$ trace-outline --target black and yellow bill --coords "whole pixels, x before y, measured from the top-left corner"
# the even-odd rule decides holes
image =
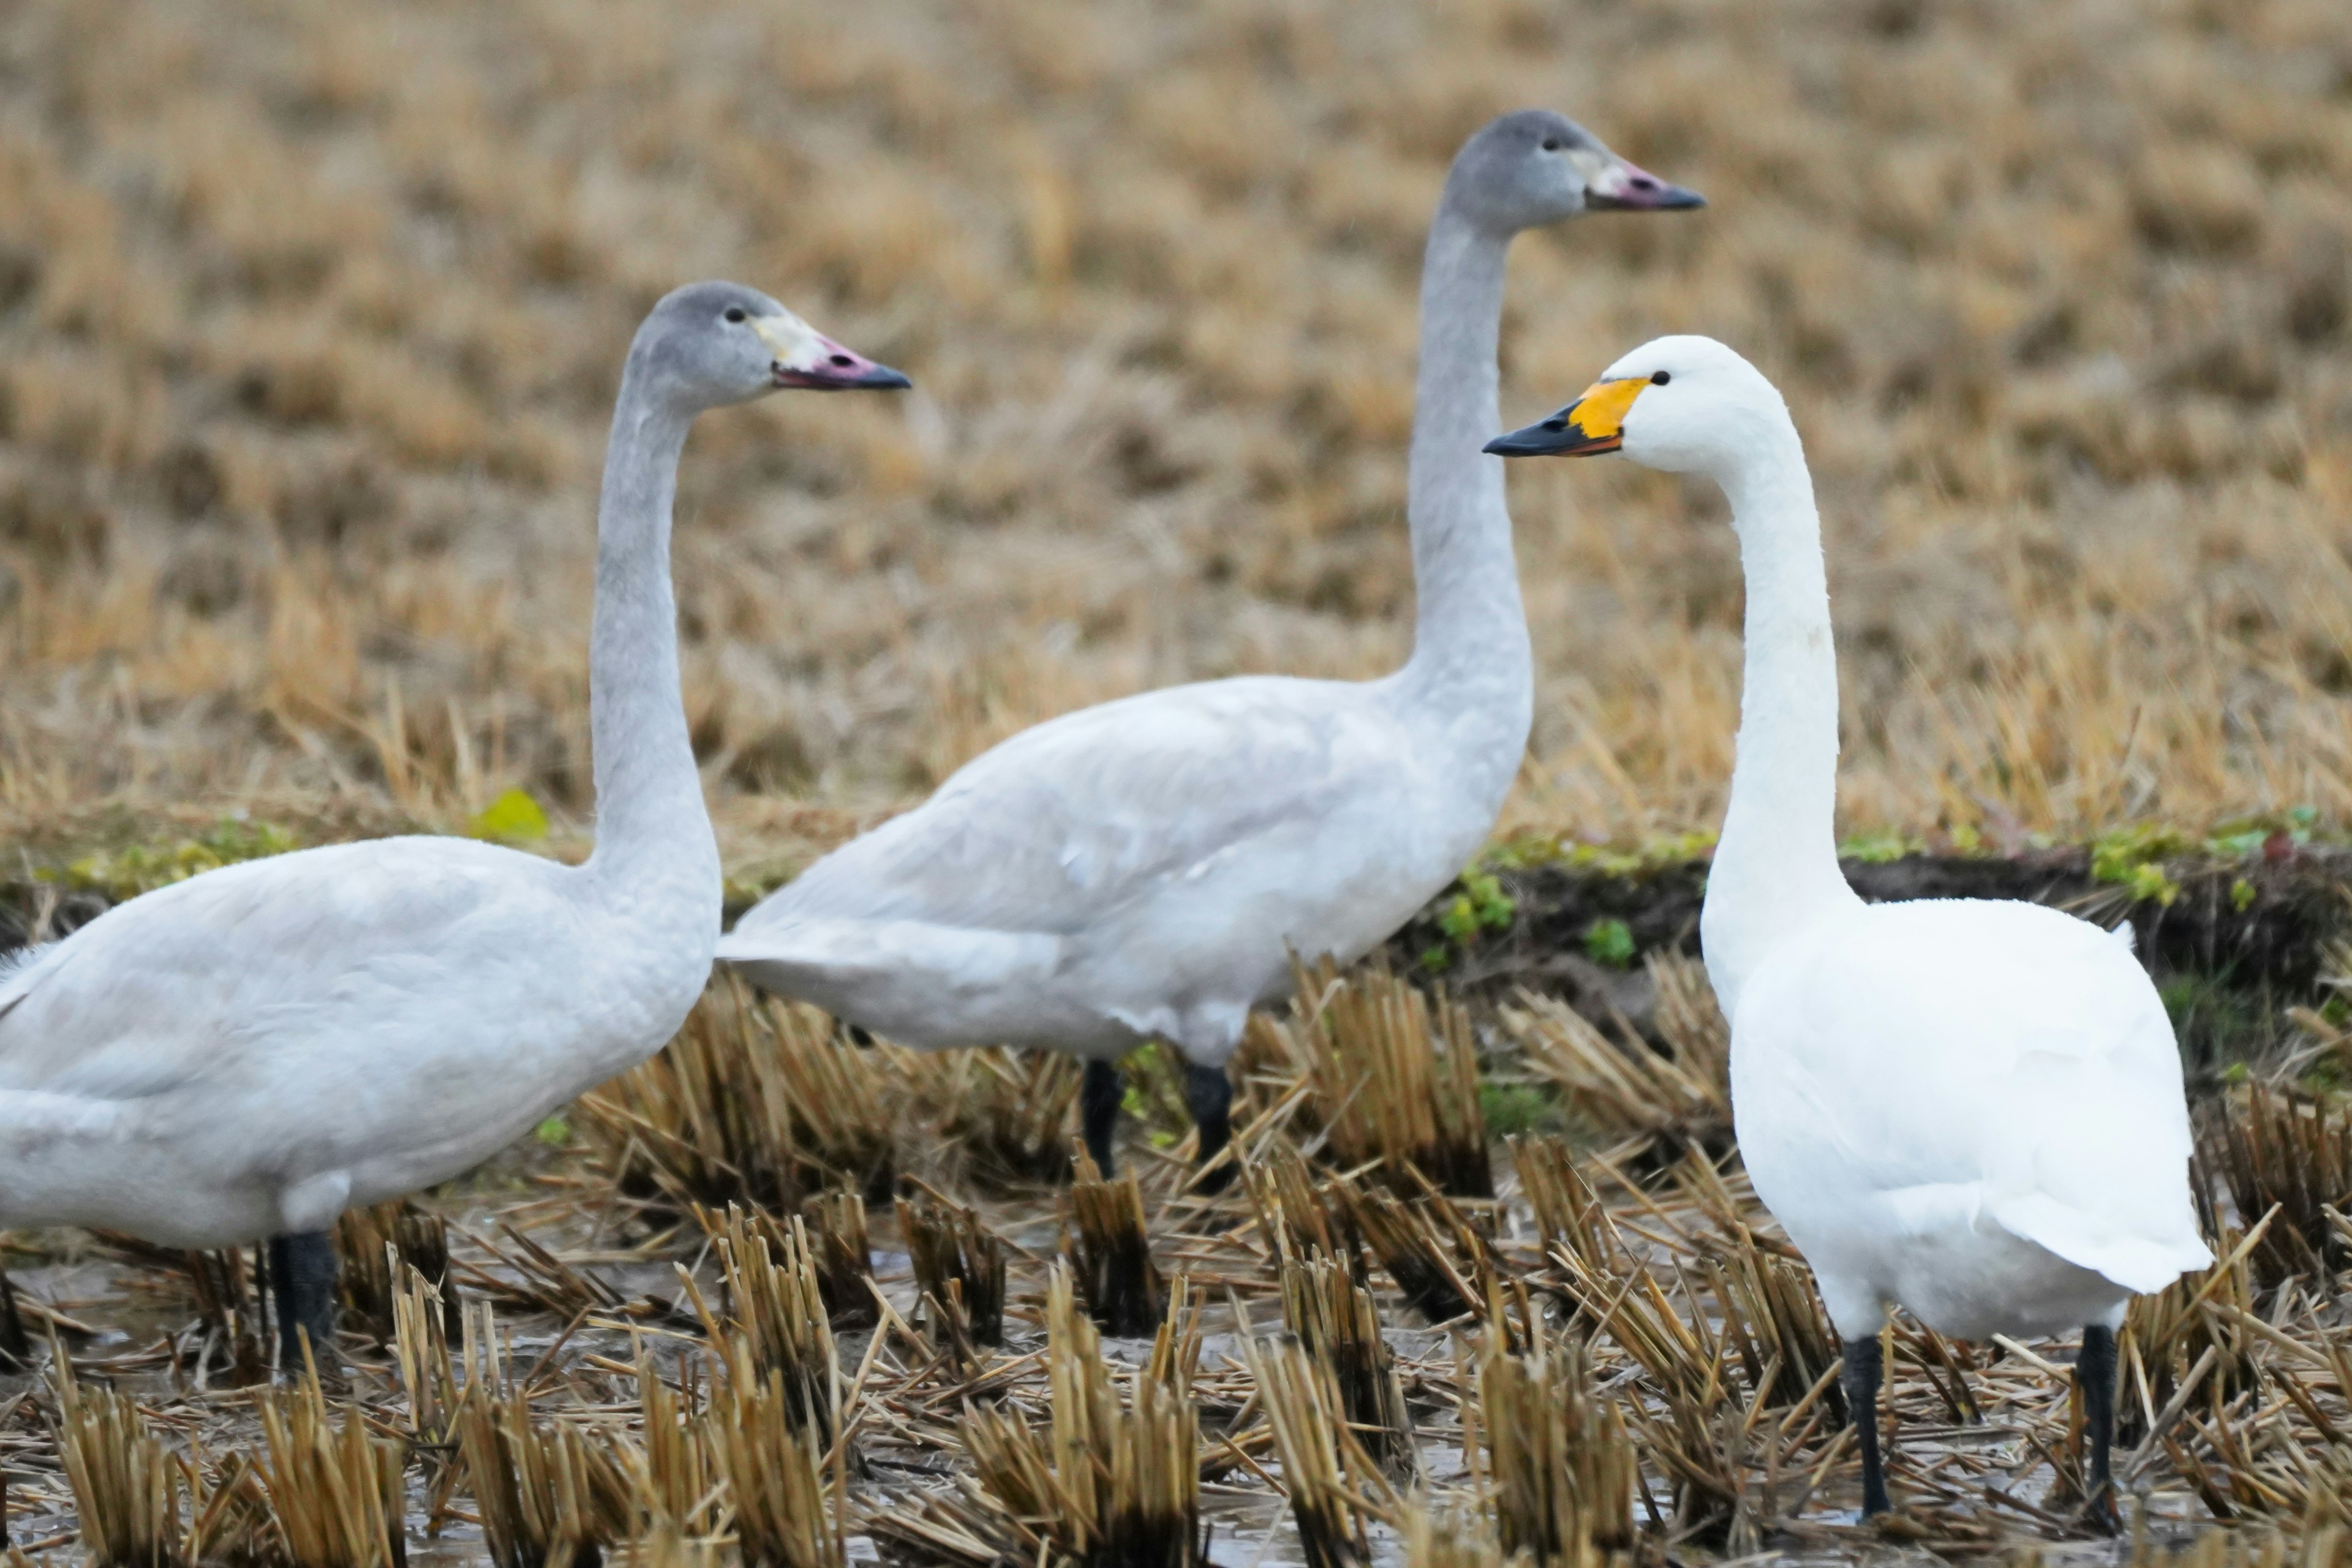
[[[1497,437],[1485,445],[1485,452],[1506,457],[1592,455],[1620,450],[1622,444],[1622,420],[1637,396],[1651,383],[1647,377],[1630,377],[1596,382],[1575,401],[1547,419]]]

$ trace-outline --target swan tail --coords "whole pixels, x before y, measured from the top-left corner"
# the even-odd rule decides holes
[[[980,1019],[983,1032],[992,1011],[989,1003],[1034,992],[1049,979],[1062,952],[1060,939],[1041,933],[978,931],[915,921],[817,919],[727,933],[719,942],[716,958],[766,991],[808,1002],[892,1038],[920,1047],[985,1043],[996,1035],[966,1039],[961,1026]]]
[[[2137,1294],[2164,1289],[2182,1274],[2211,1265],[2213,1254],[2192,1231],[2168,1239],[2121,1234],[2089,1215],[2042,1194],[2030,1194],[1999,1205],[1993,1215],[2004,1228],[2064,1259],[2091,1270]]]

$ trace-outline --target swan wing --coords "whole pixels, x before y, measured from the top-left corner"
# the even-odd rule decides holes
[[[246,1083],[264,1113],[263,1085],[329,1073],[358,1090],[375,1071],[394,1079],[396,1060],[487,1045],[488,1032],[512,1037],[526,1058],[544,1027],[532,1018],[572,1016],[581,980],[549,973],[548,952],[578,919],[555,885],[564,868],[535,858],[464,840],[409,837],[326,847],[218,869],[128,901],[34,955],[0,986],[0,1089],[92,1102],[155,1102],[180,1092]]]
[[[925,804],[832,852],[744,916],[719,950],[730,962],[772,953],[785,933],[813,921],[908,922],[936,927],[1054,934],[1085,931],[1159,889],[1202,877],[1268,839],[1354,833],[1346,808],[1385,798],[1409,818],[1419,769],[1408,741],[1364,686],[1256,677],[1163,689],[1077,711],[1017,734],[961,768]],[[1337,859],[1377,851],[1359,840],[1327,847]]]

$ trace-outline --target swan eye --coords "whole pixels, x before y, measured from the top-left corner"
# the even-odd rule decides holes
[[[724,313],[724,320],[730,323],[740,324],[747,321],[747,312],[740,306],[728,307]]]
[[[1654,373],[1649,379],[1652,384],[1663,386],[1670,384],[1672,378],[1670,373],[1664,370],[1660,370]]]

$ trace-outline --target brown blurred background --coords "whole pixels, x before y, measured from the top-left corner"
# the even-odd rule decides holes
[[[1506,419],[1533,417],[1655,331],[1706,331],[1753,356],[1790,395],[1822,487],[1847,707],[1846,821],[1855,830],[2081,833],[2140,816],[2200,828],[2231,814],[2306,805],[2352,817],[2352,15],[2341,0],[22,0],[0,16],[0,795],[19,832],[161,802],[451,823],[518,782],[578,823],[586,803],[585,644],[595,480],[618,363],[639,312],[673,283],[715,274],[754,283],[919,383],[910,399],[782,398],[703,422],[683,474],[677,557],[689,707],[732,863],[758,876],[927,789],[982,746],[1055,711],[1157,684],[1254,670],[1370,676],[1406,652],[1412,590],[1402,504],[1420,240],[1447,157],[1492,112],[1548,104],[1715,205],[1696,216],[1598,217],[1519,243],[1506,326]],[[1727,773],[1738,689],[1738,569],[1717,496],[1620,463],[1522,465],[1512,495],[1540,676],[1536,737],[1512,822],[1604,838],[1711,826]]]

